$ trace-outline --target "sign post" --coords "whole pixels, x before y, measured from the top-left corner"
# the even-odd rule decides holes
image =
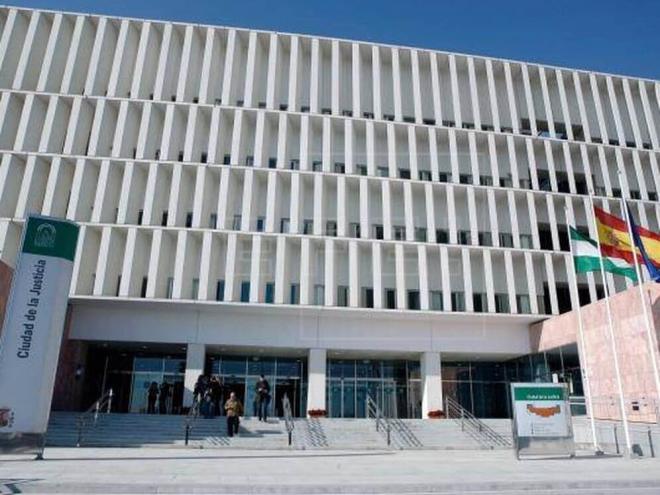
[[[40,457],[43,452],[44,439],[47,427],[67,305],[68,295],[79,230],[77,224],[69,221],[47,217],[31,215],[26,221],[20,250],[16,265],[0,343],[0,453],[35,453]]]
[[[519,460],[522,454],[529,455],[566,455],[574,458],[575,450],[568,392],[566,384],[545,383],[511,383],[511,394],[513,405],[513,425],[514,447]]]

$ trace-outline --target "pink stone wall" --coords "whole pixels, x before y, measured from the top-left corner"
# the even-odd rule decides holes
[[[575,311],[554,317],[531,326],[530,331],[533,352],[548,350],[565,344],[578,342],[582,358],[585,354],[593,402],[593,409],[596,417],[613,419],[621,417],[618,403],[618,389],[614,369],[614,361],[609,335],[606,302],[602,300],[581,309],[585,339],[585,349],[579,345],[577,312]],[[657,421],[660,402],[654,379],[651,356],[638,287],[635,287],[610,298],[615,338],[618,354],[627,413],[630,421]],[[652,329],[654,334],[652,347],[656,362],[660,364],[660,349],[658,345],[660,338],[660,284],[649,283],[644,286],[650,316],[653,307]],[[634,410],[636,401],[640,410]]]

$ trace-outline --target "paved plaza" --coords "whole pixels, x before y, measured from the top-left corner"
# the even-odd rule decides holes
[[[334,451],[264,451],[228,450],[52,448],[45,451],[45,461],[34,461],[25,457],[0,457],[0,493],[324,493],[392,493],[557,494],[564,493],[587,494],[660,494],[660,461],[656,459],[591,458],[530,460],[516,461],[510,451],[382,451],[360,452]]]

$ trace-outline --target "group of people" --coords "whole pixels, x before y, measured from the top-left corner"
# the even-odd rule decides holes
[[[221,377],[200,375],[195,386],[193,394],[195,403],[199,404],[199,413],[205,418],[212,418],[217,415],[222,415],[223,410],[227,418],[227,431],[229,438],[239,433],[240,418],[244,412],[243,405],[237,396],[235,392],[224,386]],[[261,375],[255,385],[255,395],[253,405],[254,416],[258,417],[259,421],[267,421],[268,409],[271,399],[270,386],[264,375]],[[221,411],[220,405],[228,391],[228,397]]]
[[[161,414],[168,414],[168,400],[172,393],[172,385],[166,382],[159,384],[153,380],[149,386],[147,392],[147,414],[156,414],[157,410]],[[156,404],[158,401],[158,408],[156,408]]]

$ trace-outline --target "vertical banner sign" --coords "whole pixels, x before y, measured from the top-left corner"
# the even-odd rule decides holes
[[[25,223],[22,243],[12,281],[12,286],[0,343],[0,452],[41,452],[47,426],[66,312],[69,289],[79,230],[77,224],[64,220],[39,216],[30,216]]]

